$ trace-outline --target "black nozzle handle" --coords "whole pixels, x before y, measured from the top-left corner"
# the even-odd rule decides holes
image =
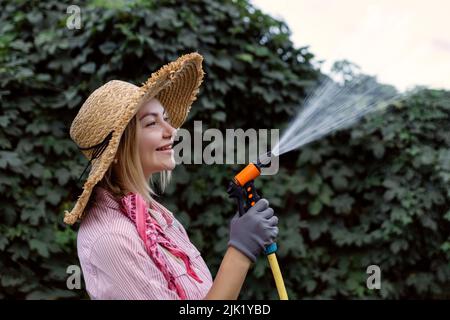
[[[245,214],[244,203],[244,192],[243,188],[232,181],[229,184],[227,191],[229,195],[230,198],[236,198],[238,209],[239,215],[241,216]]]
[[[245,191],[246,203],[245,211],[246,209],[246,211],[251,207],[255,205],[261,198],[256,189],[254,185],[254,180],[250,180],[252,181],[247,182],[243,187]]]

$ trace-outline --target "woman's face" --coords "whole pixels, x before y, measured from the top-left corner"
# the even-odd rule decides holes
[[[148,180],[151,174],[165,170],[173,170],[175,167],[174,152],[172,148],[176,132],[176,129],[172,127],[168,121],[168,116],[165,112],[164,108],[158,100],[154,98],[141,107],[137,113],[139,153],[145,176]]]

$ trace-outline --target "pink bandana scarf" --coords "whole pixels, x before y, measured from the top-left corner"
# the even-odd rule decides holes
[[[158,248],[158,244],[166,249],[175,256],[179,258],[184,262],[188,275],[201,284],[202,281],[191,267],[190,257],[185,253],[165,235],[161,227],[155,219],[148,212],[148,206],[144,199],[138,194],[130,193],[121,199],[122,212],[130,218],[136,226],[139,234],[145,245],[146,250],[149,255],[158,268],[163,274],[168,283],[168,288],[176,292],[180,299],[186,300],[186,293],[167,266],[167,258],[162,254]],[[163,215],[169,225],[173,220],[166,214]]]

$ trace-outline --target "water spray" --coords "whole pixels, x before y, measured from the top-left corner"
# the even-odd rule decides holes
[[[371,82],[369,77],[355,80],[351,85],[342,87],[332,80],[325,81],[306,99],[303,107],[288,127],[277,144],[273,146],[271,151],[258,157],[257,161],[249,164],[233,178],[227,190],[230,196],[237,199],[238,210],[241,216],[261,198],[255,189],[254,181],[261,173],[261,168],[268,167],[273,158],[302,147],[310,143],[326,136],[332,132],[350,127],[367,115],[376,111],[385,111],[388,105],[399,98],[413,93],[413,91],[406,93],[399,93],[395,90],[383,93],[382,100],[376,99],[374,95],[379,87],[377,83]],[[280,299],[287,300],[288,298],[279,266],[276,258],[277,244],[274,242],[265,249],[273,274]],[[359,86],[365,87],[360,93],[353,93],[353,89]]]

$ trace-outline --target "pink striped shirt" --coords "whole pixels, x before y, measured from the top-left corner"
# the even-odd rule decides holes
[[[91,208],[87,210],[80,226],[77,237],[77,250],[82,269],[87,291],[91,299],[158,299],[167,300],[178,299],[177,294],[168,288],[168,284],[162,273],[156,266],[146,251],[143,243],[133,222],[120,211],[120,203],[105,189],[98,186],[94,189],[92,196],[97,198]],[[150,210],[152,215],[160,225],[169,238],[190,257],[195,271],[204,283],[199,283],[188,275],[183,261],[177,258],[160,246],[161,252],[167,256],[169,267],[185,291],[188,299],[200,300],[205,297],[212,285],[212,276],[199,251],[190,241],[184,228],[169,210],[158,204],[163,208],[162,212]],[[170,214],[174,222],[169,226],[162,214]]]

